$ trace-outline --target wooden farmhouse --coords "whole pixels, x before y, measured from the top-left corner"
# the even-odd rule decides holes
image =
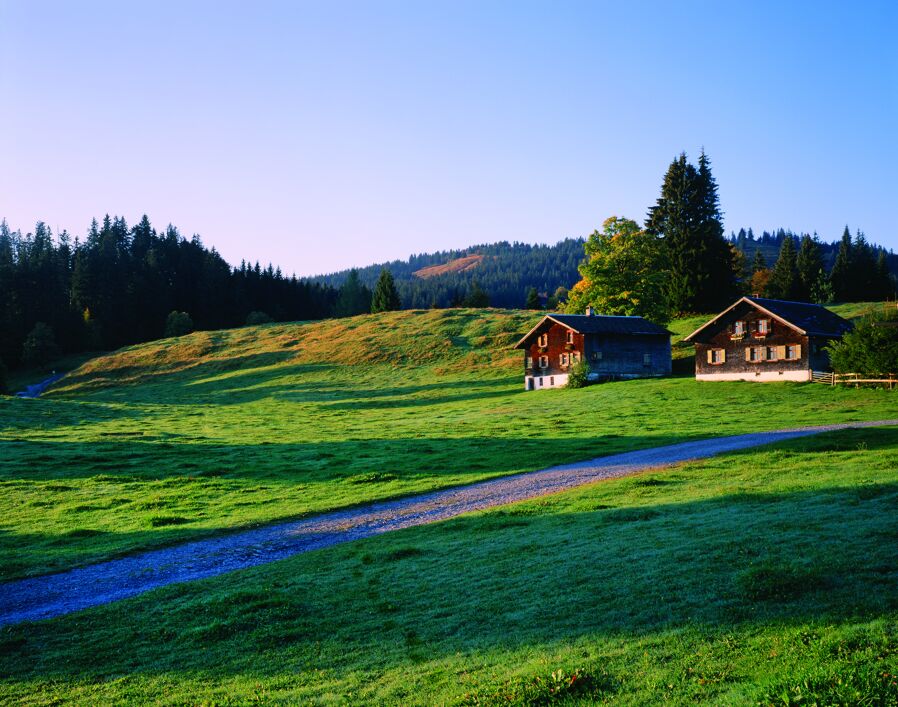
[[[694,343],[696,355],[696,379],[701,380],[811,381],[813,372],[830,370],[829,358],[824,347],[851,329],[852,324],[820,305],[752,297],[744,297],[684,339]]]
[[[639,316],[596,316],[590,307],[585,315],[548,314],[516,344],[515,348],[524,350],[525,390],[533,390],[566,385],[571,368],[582,361],[589,365],[589,380],[609,380],[670,375],[671,369],[670,331]]]

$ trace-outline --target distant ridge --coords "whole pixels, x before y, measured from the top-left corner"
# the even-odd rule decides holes
[[[357,269],[360,281],[370,288],[374,286],[382,268],[388,268],[393,276],[404,308],[448,307],[460,303],[476,284],[489,295],[490,306],[506,308],[524,308],[529,289],[534,287],[544,300],[560,287],[569,288],[580,279],[577,267],[584,257],[584,239],[563,239],[554,245],[501,242],[477,245],[464,249],[412,255],[408,259],[375,264]],[[344,282],[350,270],[312,277],[311,281],[338,287]]]

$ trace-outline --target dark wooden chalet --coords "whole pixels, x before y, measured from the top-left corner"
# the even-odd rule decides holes
[[[670,375],[671,369],[670,331],[639,316],[609,316],[595,315],[589,309],[585,315],[548,314],[514,346],[525,351],[525,390],[532,390],[566,385],[571,368],[583,360],[589,365],[589,379],[594,380],[609,380]]]
[[[753,297],[744,297],[684,339],[695,344],[696,378],[700,380],[811,381],[813,371],[825,371],[830,369],[829,357],[823,347],[852,328],[852,324],[820,305]]]

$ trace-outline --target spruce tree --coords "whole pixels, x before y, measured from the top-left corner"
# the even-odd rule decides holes
[[[773,269],[767,291],[770,297],[787,300],[795,299],[798,288],[799,276],[797,266],[797,258],[794,240],[790,234],[783,238],[778,259]]]
[[[767,265],[766,260],[759,246],[755,251],[752,263],[752,274],[756,273],[763,270],[767,270]]]
[[[798,276],[797,290],[794,297],[801,301],[812,301],[812,291],[819,278],[819,274],[823,268],[823,264],[818,240],[806,234],[802,237],[796,261]]]
[[[722,216],[716,182],[711,172],[710,161],[702,150],[697,169],[688,162],[684,152],[669,165],[656,205],[650,208],[645,225],[650,234],[663,236],[670,272],[667,300],[675,313],[713,311],[730,302],[737,292],[737,275],[732,248],[723,235]]]
[[[389,270],[383,268],[374,289],[371,305],[371,312],[374,313],[399,310],[401,306],[400,300],[393,277]]]
[[[371,311],[371,304],[372,298],[370,290],[360,282],[358,271],[353,268],[340,288],[335,307],[335,315],[339,317],[353,316]]]
[[[835,301],[851,301],[854,296],[852,279],[853,261],[853,248],[852,237],[846,224],[840,243],[836,258],[830,274],[830,282]]]
[[[880,250],[876,265],[874,280],[875,280],[875,299],[880,300],[890,300],[895,298],[895,281],[889,269],[886,251]]]

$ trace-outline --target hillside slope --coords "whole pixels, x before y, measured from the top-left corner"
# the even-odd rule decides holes
[[[28,575],[207,534],[624,451],[720,435],[801,425],[894,417],[893,398],[879,390],[847,390],[807,385],[698,384],[690,377],[622,382],[579,390],[522,392],[521,354],[509,346],[539,318],[537,313],[493,310],[402,311],[315,323],[280,324],[195,334],[128,348],[87,362],[39,400],[0,399],[1,484],[0,578]]]

